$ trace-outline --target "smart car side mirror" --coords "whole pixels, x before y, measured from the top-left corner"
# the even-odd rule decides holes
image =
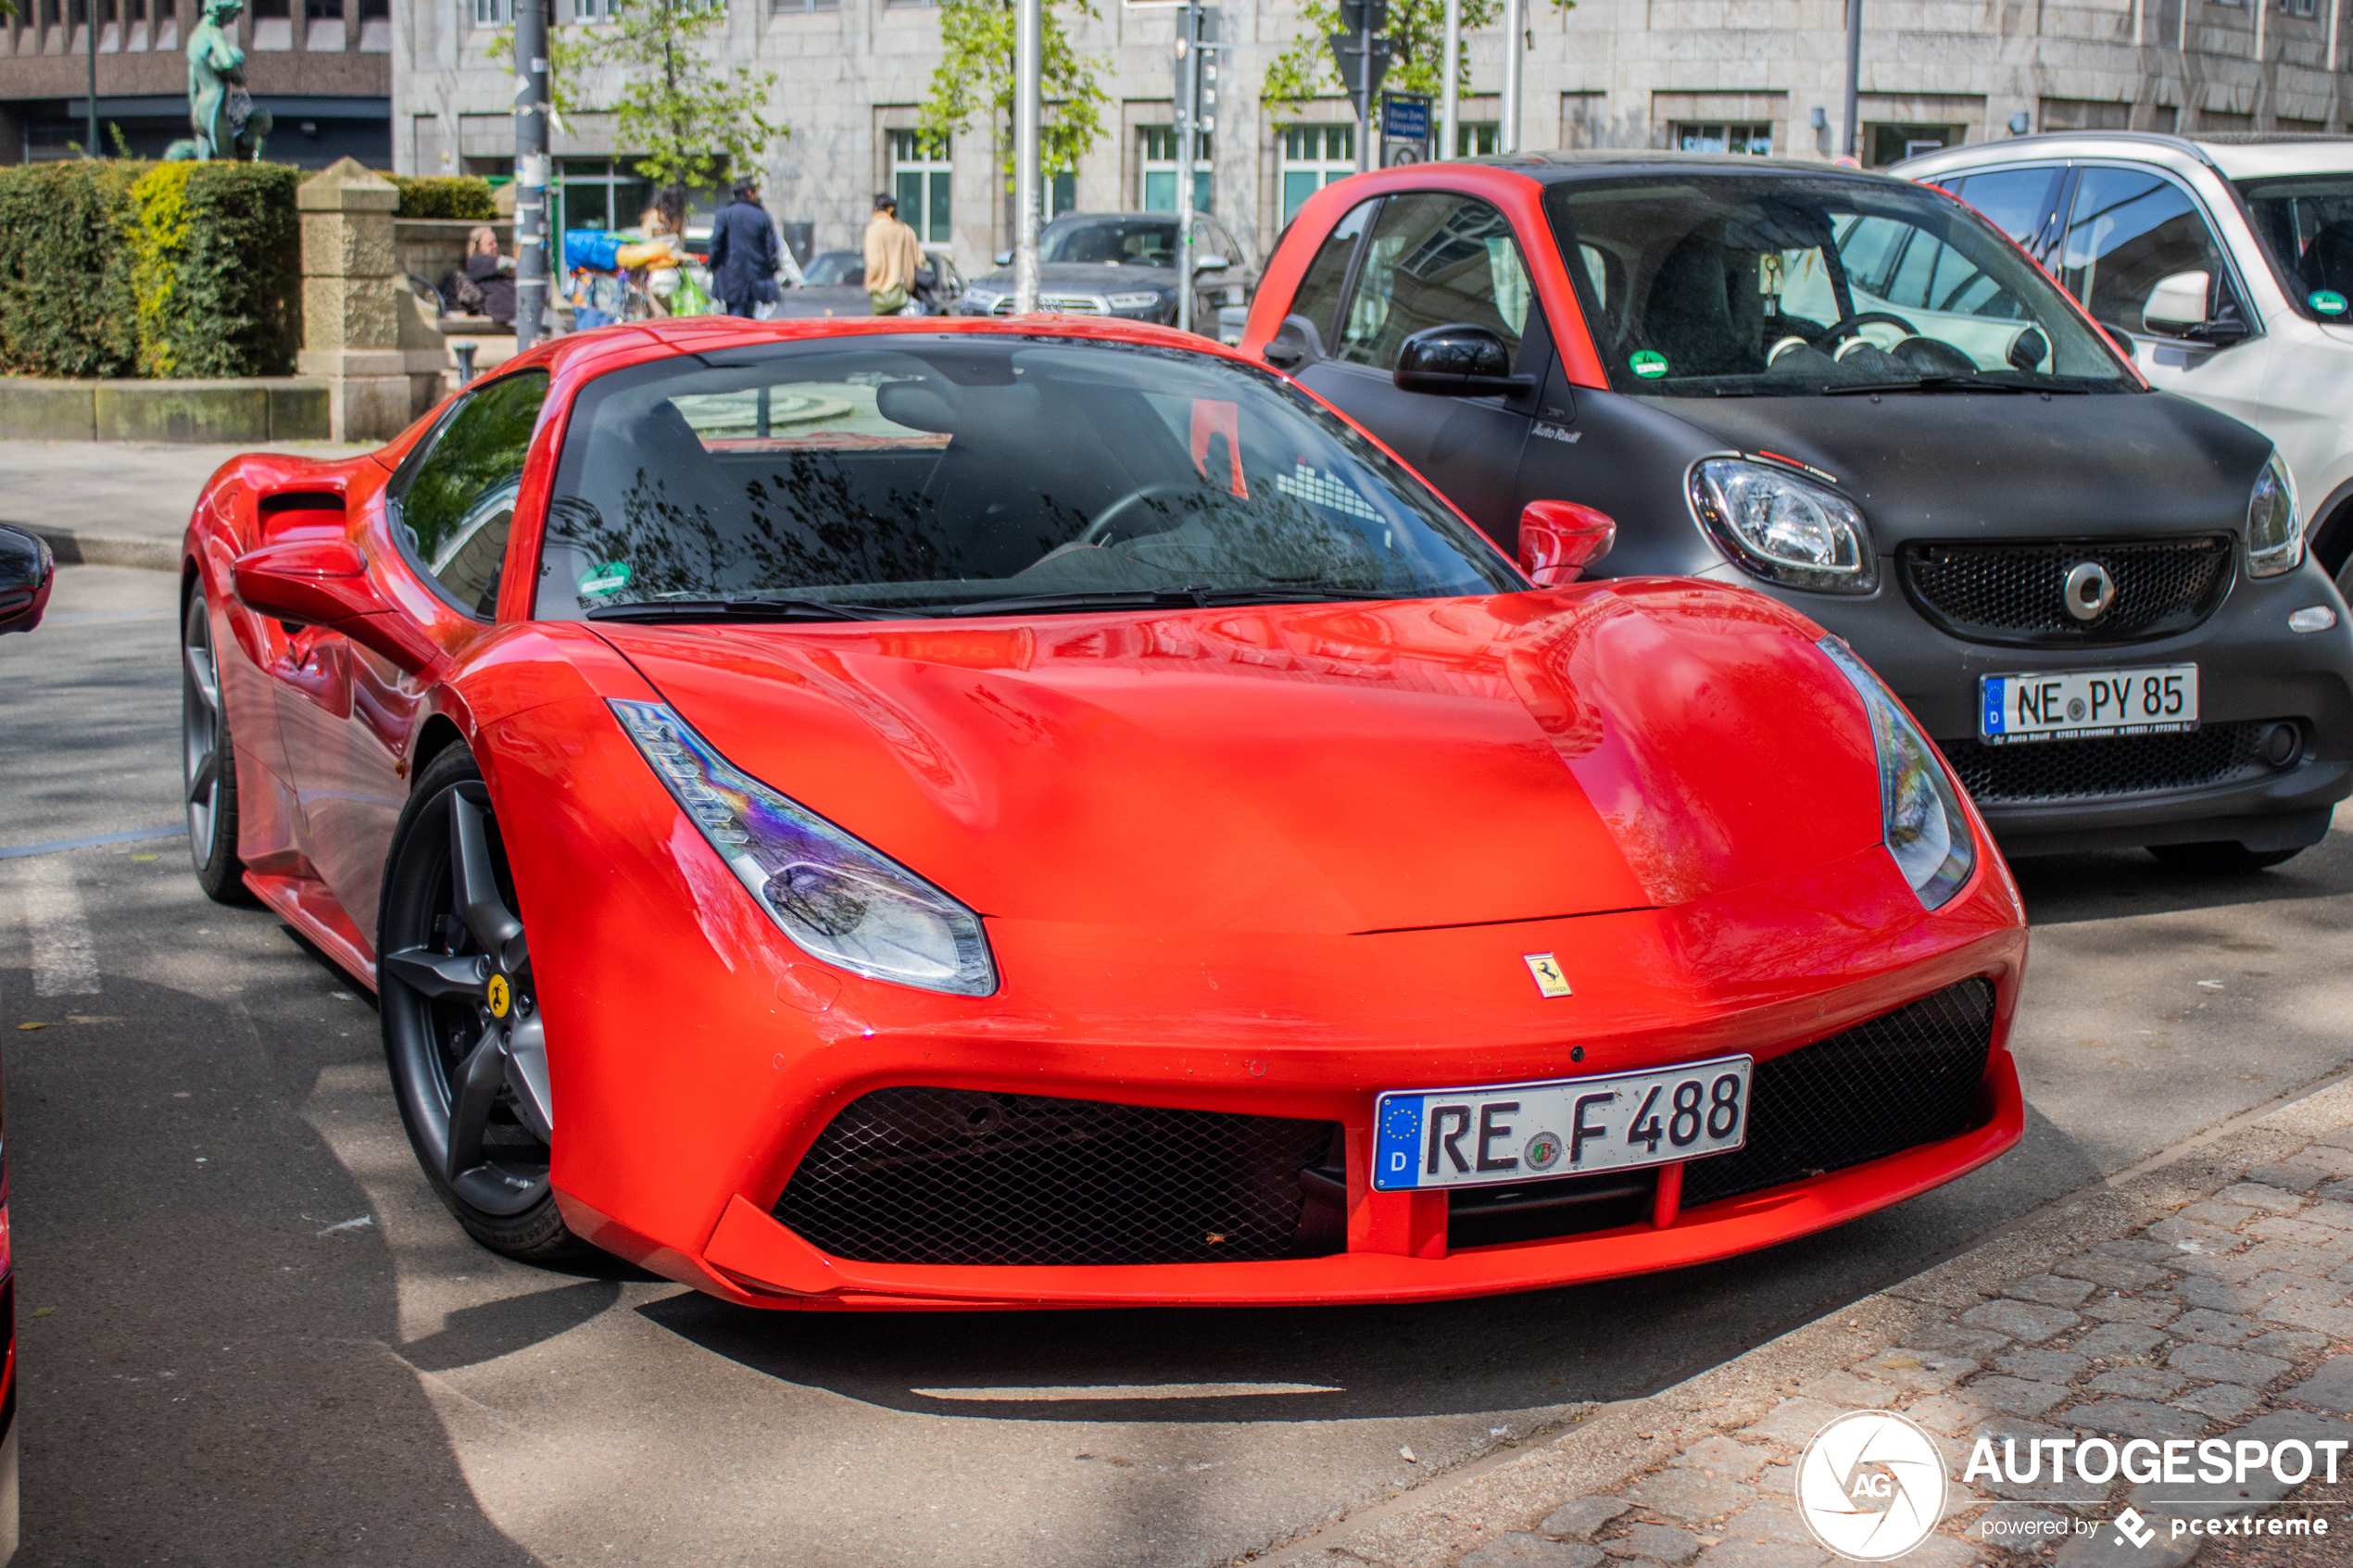
[[[1529,503],[1521,513],[1518,535],[1518,559],[1522,571],[1538,587],[1557,587],[1575,582],[1587,567],[1605,556],[1614,546],[1617,524],[1606,514],[1582,504],[1554,500],[1540,500]]]
[[[2182,336],[2207,320],[2210,283],[2209,274],[2202,270],[2173,274],[2160,280],[2153,288],[2144,307],[2144,325],[2150,332],[2171,336]]]
[[[1511,374],[1511,351],[1498,334],[1485,328],[1465,324],[1452,324],[1425,329],[1409,336],[1401,345],[1392,380],[1401,390],[1441,395],[1483,395],[1521,391],[1533,387],[1534,378]]]
[[[409,674],[422,674],[439,660],[441,653],[384,599],[368,576],[365,553],[347,540],[298,539],[262,546],[237,558],[232,570],[235,595],[249,609],[294,627],[315,626],[338,633],[380,655]]]
[[[1002,268],[1013,264],[1014,253],[1011,250],[1001,250],[994,254],[993,261],[995,266]]]
[[[42,619],[55,582],[55,560],[47,542],[24,531],[0,524],[0,633],[32,631]]]

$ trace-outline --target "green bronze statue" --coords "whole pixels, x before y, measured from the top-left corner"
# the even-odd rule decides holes
[[[234,41],[233,26],[243,8],[242,0],[204,0],[201,19],[192,31],[186,50],[193,137],[173,142],[165,155],[169,160],[258,160],[273,122],[270,110],[253,105],[245,84],[245,53]]]

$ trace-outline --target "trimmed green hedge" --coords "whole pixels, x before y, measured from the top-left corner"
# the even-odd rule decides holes
[[[302,171],[284,165],[81,159],[0,169],[0,370],[42,376],[217,378],[291,373],[299,342],[299,232],[295,193]]]
[[[399,191],[398,218],[492,221],[498,217],[490,184],[484,178],[465,176],[413,177],[384,174]]]

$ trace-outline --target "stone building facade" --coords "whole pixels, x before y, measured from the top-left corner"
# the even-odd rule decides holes
[[[2339,14],[2352,0],[1865,0],[1860,107],[1864,162],[1877,167],[1926,146],[2010,134],[2016,127],[2338,131],[2346,126]],[[775,108],[792,133],[766,157],[766,204],[800,249],[854,246],[875,191],[892,188],[928,245],[948,248],[968,274],[1011,243],[1001,132],[980,124],[936,147],[915,132],[919,106],[940,52],[937,15],[928,5],[887,0],[732,0],[724,45],[731,56],[779,74]],[[1840,0],[1582,0],[1568,9],[1531,0],[1525,63],[1523,146],[1701,146],[1827,159],[1834,156],[1843,108],[1843,9]],[[1353,169],[1354,137],[1345,99],[1324,99],[1290,110],[1260,101],[1265,68],[1304,27],[1291,0],[1226,0],[1221,104],[1204,197],[1229,227],[1265,252],[1306,193]],[[513,0],[399,0],[393,47],[395,166],[402,172],[505,172],[511,157],[510,80],[487,51]],[[1112,99],[1103,138],[1057,187],[1055,206],[1094,209],[1174,207],[1170,94],[1174,12],[1102,0],[1097,18],[1063,16]],[[644,197],[607,115],[580,114],[554,136],[565,224],[630,223]],[[1473,90],[1463,105],[1469,151],[1493,149],[1504,40],[1493,27],[1466,35]],[[555,0],[565,25],[591,25],[601,0]]]

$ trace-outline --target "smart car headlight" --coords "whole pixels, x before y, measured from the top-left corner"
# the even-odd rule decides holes
[[[1766,464],[1721,458],[1699,462],[1691,472],[1690,503],[1704,530],[1743,568],[1767,580],[1796,587],[1856,594],[1872,593],[1877,587],[1877,561],[1868,526],[1857,508],[1830,489]]]
[[[810,955],[867,977],[969,997],[993,994],[999,982],[978,915],[955,898],[853,836],[734,767],[666,704],[612,700],[609,706],[685,813],[786,936]]]
[[[2289,470],[2275,449],[2254,483],[2249,501],[2246,533],[2247,571],[2252,577],[2271,577],[2293,571],[2303,562],[2305,546],[2297,497]]]
[[[1969,879],[1974,865],[1974,847],[1968,820],[1939,754],[1878,678],[1837,638],[1825,638],[1818,645],[1856,687],[1871,719],[1880,776],[1884,842],[1896,865],[1925,908],[1933,910],[1950,900]]]

